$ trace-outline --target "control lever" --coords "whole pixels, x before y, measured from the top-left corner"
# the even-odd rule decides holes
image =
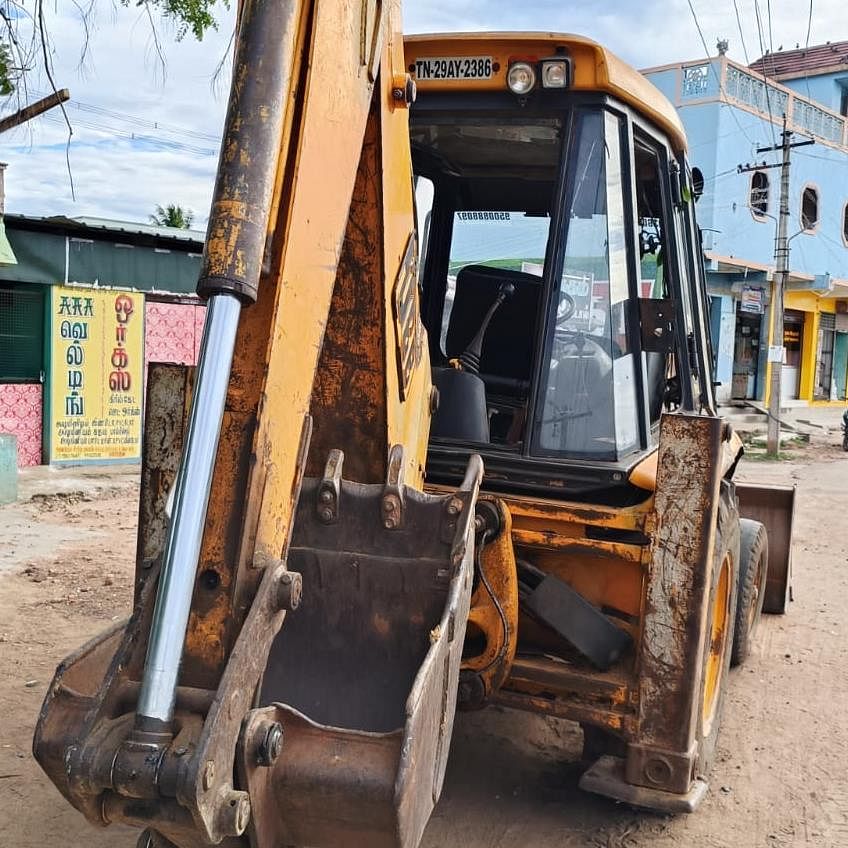
[[[479,374],[480,361],[482,352],[482,346],[487,329],[495,313],[504,302],[513,296],[515,289],[514,284],[505,280],[499,287],[497,297],[487,312],[476,334],[459,357],[459,362],[462,369],[475,375]]]

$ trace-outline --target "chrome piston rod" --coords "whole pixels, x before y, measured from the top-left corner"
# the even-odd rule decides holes
[[[190,610],[230,374],[241,306],[240,298],[227,294],[217,294],[210,298],[203,334],[184,450],[175,484],[174,504],[167,536],[137,710],[137,715],[167,724],[173,716],[178,674]]]
[[[257,300],[272,212],[271,207],[283,137],[283,125],[293,72],[295,41],[304,0],[241,0],[232,83],[200,277],[196,291],[209,302],[190,414],[149,637],[144,672],[136,713],[139,729],[168,725],[173,717],[180,666],[203,535],[241,307]]]

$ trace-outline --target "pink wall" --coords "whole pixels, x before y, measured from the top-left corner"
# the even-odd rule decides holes
[[[145,364],[151,361],[196,365],[206,310],[205,306],[147,301],[145,307]],[[21,467],[42,464],[42,386],[38,384],[0,384],[0,433],[16,435],[18,439],[18,463]]]
[[[23,467],[41,464],[42,438],[42,386],[38,384],[0,384],[0,433],[16,435],[18,439],[18,466]]]
[[[198,305],[155,302],[148,300],[145,305],[145,362],[167,362],[181,364],[196,364],[199,348],[206,308]]]

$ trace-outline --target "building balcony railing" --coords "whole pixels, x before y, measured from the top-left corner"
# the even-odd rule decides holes
[[[848,120],[841,115],[750,69],[723,56],[697,63],[676,66],[680,77],[677,89],[679,93],[677,105],[684,105],[697,100],[717,100],[740,105],[780,124],[785,113],[790,130],[813,136],[819,141],[842,148],[848,148]]]

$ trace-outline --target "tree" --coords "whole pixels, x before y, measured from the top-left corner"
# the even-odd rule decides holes
[[[184,210],[180,205],[170,204],[164,207],[157,204],[155,213],[149,216],[151,223],[156,226],[165,227],[170,227],[182,229],[190,229],[195,214],[189,209]]]
[[[25,86],[27,74],[40,65],[44,68],[52,87],[56,88],[52,75],[50,28],[49,18],[50,6],[43,0],[0,0],[0,97],[13,95],[20,85]],[[231,0],[118,0],[115,4],[125,8],[142,8],[146,13],[159,57],[164,62],[154,15],[171,25],[177,41],[182,40],[189,32],[200,41],[208,31],[217,29],[216,8],[229,8]],[[83,2],[72,0],[88,33],[93,21],[94,0]],[[80,48],[81,58],[85,56],[88,45],[88,37]]]

